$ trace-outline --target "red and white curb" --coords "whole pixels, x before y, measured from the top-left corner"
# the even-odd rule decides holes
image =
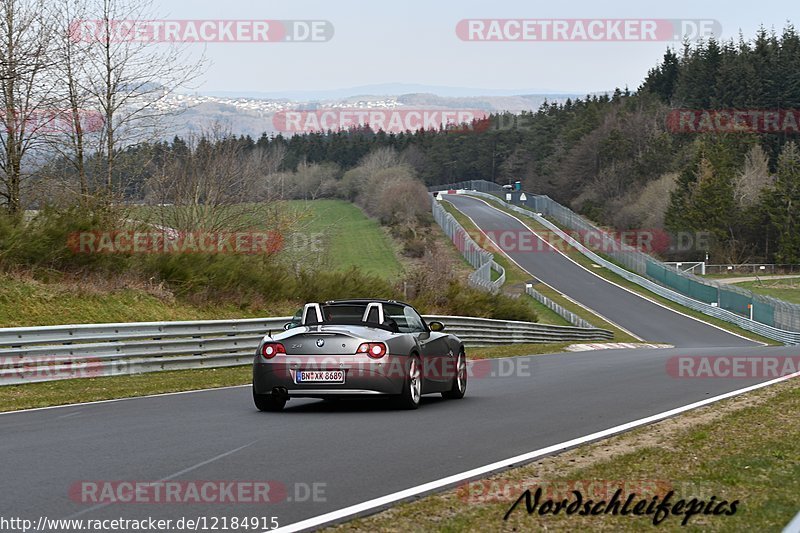
[[[574,352],[611,349],[629,349],[644,348],[648,349],[667,348],[673,348],[674,346],[667,344],[639,343],[589,343],[585,344],[574,344],[567,347],[566,351]]]

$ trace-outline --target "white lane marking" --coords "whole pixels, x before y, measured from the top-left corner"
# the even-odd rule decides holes
[[[800,511],[791,521],[783,530],[782,533],[800,533]]]
[[[77,411],[75,412],[70,413],[63,415],[61,415],[56,418],[60,419],[69,418],[81,414],[81,411]]]
[[[153,486],[175,478],[233,454],[254,444],[259,441],[256,440],[228,451],[169,475],[146,485]],[[72,519],[94,510],[98,510],[120,502],[109,502],[95,505],[68,516],[64,519]]]
[[[546,240],[539,237],[542,240],[556,251],[581,268],[602,280],[641,298],[670,311],[715,328],[727,333],[763,346],[769,346],[766,343],[749,338],[741,334],[737,333],[677,310],[637,292],[617,284],[598,274],[588,269],[551,244]],[[492,209],[498,210],[497,211],[517,220],[530,231],[538,236],[535,231],[526,225],[525,222],[515,216],[505,212],[493,206],[481,198],[470,196],[469,197],[482,202]],[[565,241],[563,242],[574,249],[574,247]]]
[[[131,400],[177,395],[220,390],[245,387],[251,387],[253,384],[248,384],[201,389],[144,395],[93,401],[67,404],[34,408],[0,412],[0,415],[5,415],[19,413],[25,413],[46,410],[89,405],[108,403]]]
[[[565,350],[572,352],[611,349],[633,349],[637,348],[650,349],[675,348],[673,345],[666,344],[644,343],[585,343],[583,344],[573,344],[566,347]]]
[[[644,339],[606,317],[593,309],[578,301],[572,298],[539,279],[535,274],[527,270],[509,255],[493,240],[489,236],[469,215],[460,210],[458,211],[468,218],[473,224],[486,238],[490,242],[499,250],[501,254],[516,265],[522,270],[532,276],[537,278],[539,282],[558,293],[563,297],[572,302],[631,336],[640,341],[644,342]],[[552,247],[552,245],[543,239],[520,220],[516,219],[521,223],[538,239]],[[479,198],[466,195],[477,200],[484,201]],[[450,203],[453,207],[458,210],[457,206],[451,202]],[[500,213],[507,214],[499,210]],[[489,207],[494,208],[488,204]]]
[[[479,467],[397,492],[281,527],[272,531],[289,533],[319,527],[326,524],[380,508],[430,492],[514,466],[520,466],[542,456],[565,450],[583,444],[668,418],[696,408],[782,382],[794,378],[800,377],[800,371],[792,374],[709,398],[690,404],[597,432]]]

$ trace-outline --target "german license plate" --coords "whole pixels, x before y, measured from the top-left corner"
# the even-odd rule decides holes
[[[296,383],[344,383],[345,379],[345,372],[342,370],[331,370],[329,371],[319,370],[313,371],[296,371]]]

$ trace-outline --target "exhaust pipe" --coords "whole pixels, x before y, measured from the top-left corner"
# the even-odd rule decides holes
[[[272,396],[276,398],[277,399],[284,399],[288,400],[289,398],[288,390],[284,387],[274,387],[272,390]]]

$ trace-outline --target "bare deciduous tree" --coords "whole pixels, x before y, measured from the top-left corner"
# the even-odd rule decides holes
[[[320,196],[324,196],[329,193],[331,179],[334,180],[339,173],[339,168],[334,164],[329,163],[323,164],[301,162],[298,167],[292,179],[294,188],[292,196],[306,200],[313,200]]]
[[[622,228],[642,228],[646,229],[663,228],[664,224],[664,217],[669,204],[672,191],[676,188],[678,175],[674,173],[666,173],[656,180],[649,182],[640,190],[635,191],[623,197],[614,204],[611,209],[614,213],[613,220],[616,226]]]
[[[190,137],[185,150],[173,151],[166,155],[161,166],[147,182],[149,200],[161,206],[159,220],[161,225],[183,231],[237,231],[255,226],[262,227],[278,226],[278,215],[274,207],[277,190],[269,198],[260,186],[265,177],[260,153],[256,151],[248,153],[233,135],[216,125],[213,129],[203,133],[200,137]]]
[[[734,178],[734,194],[737,205],[747,208],[754,206],[759,200],[762,191],[772,183],[772,179],[770,175],[768,157],[761,147],[762,146],[755,144],[748,152],[745,157],[744,165]]]
[[[428,192],[422,182],[412,177],[408,177],[386,182],[381,189],[377,198],[377,205],[374,210],[383,222],[398,226],[416,235],[416,226],[420,218],[430,212],[430,204]]]
[[[89,46],[87,42],[76,38],[75,29],[86,18],[86,4],[81,0],[56,0],[53,6],[53,33],[51,54],[52,66],[49,72],[54,89],[55,106],[59,114],[58,127],[48,132],[48,146],[71,167],[69,172],[65,172],[49,181],[58,181],[84,205],[90,197],[90,187],[86,166],[87,153],[91,153],[97,150],[98,133],[102,120],[98,113],[93,113],[88,110],[88,93],[85,88],[87,84],[82,69],[88,57]]]
[[[403,158],[393,147],[382,147],[372,151],[363,158],[359,164],[360,168],[369,173],[389,168],[408,165]]]
[[[158,105],[166,97],[177,89],[188,85],[199,75],[205,62],[203,57],[192,61],[186,47],[178,43],[164,43],[135,37],[134,32],[124,33],[122,21],[140,22],[155,19],[151,12],[151,2],[147,0],[94,0],[87,9],[87,15],[91,20],[86,21],[74,37],[87,41],[89,48],[83,70],[84,88],[88,94],[90,105],[103,115],[102,147],[104,184],[107,201],[113,198],[115,161],[119,147],[142,141],[158,139],[164,116],[175,112]]]
[[[42,83],[49,65],[48,55],[51,35],[50,21],[46,4],[41,0],[1,0],[0,5],[0,81],[2,85],[0,117],[2,152],[0,156],[0,180],[3,186],[0,195],[5,201],[9,213],[16,216],[22,211],[21,187],[25,174],[22,165],[23,160],[42,138],[42,134],[51,121],[49,106],[52,89],[47,83]]]

